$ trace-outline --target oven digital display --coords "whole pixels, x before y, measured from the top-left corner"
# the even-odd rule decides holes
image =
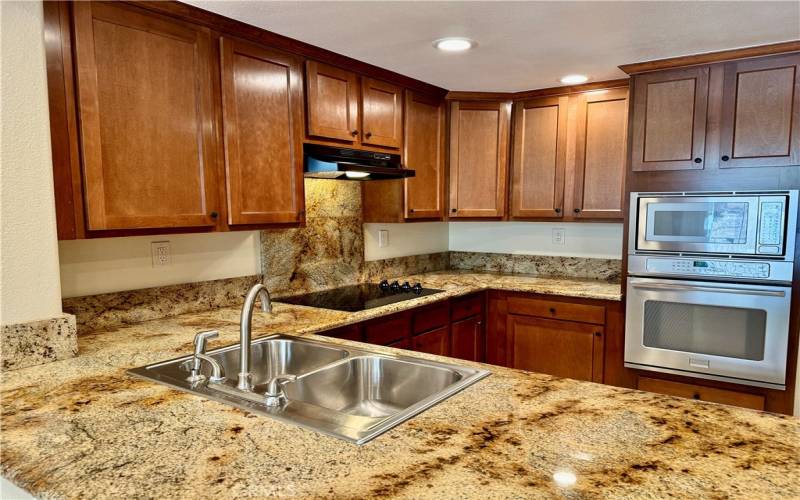
[[[693,267],[698,268],[707,268],[709,267],[709,263],[706,261],[693,261]]]

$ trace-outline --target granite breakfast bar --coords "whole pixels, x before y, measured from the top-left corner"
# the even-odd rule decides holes
[[[338,497],[361,498],[396,495],[412,498],[476,497],[485,498],[629,498],[678,496],[763,498],[800,497],[800,419],[485,365],[494,374],[365,445],[358,446],[132,377],[126,369],[191,353],[193,334],[202,329],[219,329],[220,337],[209,348],[238,342],[239,307],[228,307],[79,334],[79,357],[4,373],[2,380],[1,474],[40,498],[291,497]],[[321,339],[314,333],[483,288],[496,288],[619,300],[619,285],[593,281],[513,277],[468,273],[437,273],[424,275],[426,285],[445,289],[447,293],[360,313],[345,313],[277,303],[273,314],[255,313],[253,331],[255,337],[279,332]],[[369,346],[373,351],[394,352],[389,347]],[[423,353],[405,353],[424,358],[437,359]],[[347,340],[322,339],[348,346]]]

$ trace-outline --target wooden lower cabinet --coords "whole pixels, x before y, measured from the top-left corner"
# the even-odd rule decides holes
[[[507,319],[507,330],[512,347],[510,365],[515,368],[582,380],[598,382],[603,382],[603,327],[598,325],[510,314]]]
[[[476,316],[451,323],[451,335],[450,356],[461,359],[473,361],[484,361],[484,350],[483,320],[482,316]]]
[[[754,394],[684,383],[639,376],[637,387],[638,389],[657,393],[705,401],[765,411],[765,396],[758,394]]]
[[[411,350],[419,352],[423,352],[431,354],[446,356],[450,355],[450,341],[449,328],[446,326],[415,336],[411,340]]]

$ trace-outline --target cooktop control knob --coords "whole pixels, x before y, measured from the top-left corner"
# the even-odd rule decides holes
[[[419,294],[421,293],[423,289],[421,283],[417,282],[412,288],[412,291],[415,293]]]
[[[390,286],[388,280],[383,279],[385,280],[380,281],[379,285],[380,289],[384,291],[388,290]]]
[[[406,283],[405,281],[401,287],[401,288],[403,292],[408,292],[411,290],[411,286],[409,282],[407,280]]]
[[[397,292],[400,291],[400,286],[398,282],[399,281],[395,281],[391,283],[390,288],[393,292]]]

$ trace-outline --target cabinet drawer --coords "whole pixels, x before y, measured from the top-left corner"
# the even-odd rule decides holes
[[[641,390],[681,397],[741,407],[764,411],[765,406],[765,397],[761,395],[733,391],[671,381],[655,379],[646,377],[639,377],[637,388]]]
[[[482,295],[473,295],[453,300],[451,306],[451,319],[454,321],[460,320],[475,315],[481,314],[482,310]]]
[[[382,345],[387,345],[401,339],[407,338],[410,330],[410,317],[407,313],[401,315],[393,316],[380,319],[373,323],[368,324],[365,328],[365,334],[366,342]]]
[[[359,341],[363,341],[361,325],[357,324],[352,324],[319,333],[324,336],[348,340]]]
[[[422,308],[413,312],[413,333],[418,334],[432,330],[447,325],[448,321],[448,306],[447,302],[441,302],[429,307]]]
[[[596,324],[605,324],[605,307],[592,305],[518,297],[509,297],[508,302],[508,313],[532,316],[545,318]]]

